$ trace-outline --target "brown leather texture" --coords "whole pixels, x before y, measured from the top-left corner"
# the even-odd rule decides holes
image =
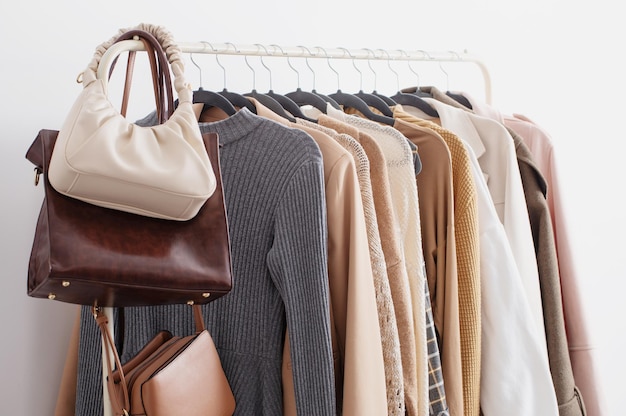
[[[159,333],[132,359],[122,367],[122,373],[118,370],[112,372],[110,360],[107,367],[108,376],[107,383],[114,412],[134,416],[168,416],[172,415],[201,416],[207,415],[224,416],[231,416],[235,409],[235,400],[211,336],[202,323],[196,320],[197,334],[184,337],[173,337],[165,331]],[[119,358],[107,327],[107,317],[100,311],[96,311],[95,317],[102,334],[106,351],[113,354],[115,363],[119,366]],[[194,312],[199,311],[200,306],[194,305]],[[195,313],[196,318],[202,315]]]
[[[46,173],[58,131],[54,130],[41,130],[25,156],[44,175],[45,196],[37,223],[28,268],[28,295],[37,298],[47,298],[74,304],[123,307],[168,304],[194,303],[205,304],[228,293],[232,286],[232,278],[229,235],[219,163],[218,137],[215,133],[202,136],[217,179],[217,189],[193,219],[183,222],[158,219],[92,205],[60,194],[48,182]]]

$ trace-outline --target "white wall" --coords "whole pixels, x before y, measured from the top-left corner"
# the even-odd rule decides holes
[[[27,416],[52,414],[74,310],[74,306],[26,297],[26,270],[36,218],[43,195],[42,187],[34,188],[32,167],[23,156],[40,128],[58,129],[81,87],[73,81],[88,62],[96,45],[112,36],[120,28],[147,21],[167,27],[178,40],[360,48],[413,49],[468,51],[486,61],[492,75],[494,104],[504,112],[518,112],[531,117],[550,132],[556,144],[570,211],[583,289],[601,361],[602,379],[612,415],[624,414],[623,386],[626,302],[622,301],[625,274],[622,239],[626,228],[620,205],[624,198],[624,154],[626,139],[622,125],[625,91],[624,29],[616,3],[602,0],[589,4],[549,0],[531,1],[454,0],[421,2],[404,0],[393,2],[319,0],[315,2],[241,0],[228,2],[170,1],[25,1],[0,3],[0,107],[0,193],[2,197],[0,252],[2,262],[0,327],[5,335],[2,340],[0,401],[3,415]],[[483,86],[468,66],[446,65],[450,89],[464,90],[480,96]],[[242,61],[228,61],[228,90],[246,92],[252,88],[250,72]],[[284,63],[269,59],[264,62],[276,69],[273,89],[279,93],[295,89],[295,76]],[[209,57],[197,57],[203,68],[205,89],[222,89],[222,73]],[[337,87],[335,75],[319,60],[311,64],[316,68],[318,92],[333,93]],[[395,93],[395,80],[384,65],[377,65],[378,92]],[[358,90],[358,75],[349,67],[342,67],[341,89],[348,92]],[[423,68],[421,83],[446,88],[443,73]],[[266,72],[257,61],[250,60],[257,73],[256,89],[264,93],[268,88]],[[413,75],[394,63],[404,86],[414,84]],[[366,76],[364,90],[372,90],[371,73],[359,63]],[[302,88],[311,88],[305,67],[296,62],[302,70]],[[197,82],[197,72],[189,65],[191,81]]]

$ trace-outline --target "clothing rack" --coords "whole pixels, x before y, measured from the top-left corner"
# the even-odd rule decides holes
[[[190,53],[220,55],[273,57],[322,59],[333,60],[339,60],[348,59],[352,60],[385,61],[389,62],[397,61],[448,62],[465,62],[477,65],[483,77],[485,92],[485,102],[491,105],[491,77],[486,65],[478,58],[465,52],[459,53],[453,51],[437,52],[418,50],[406,51],[402,50],[364,49],[329,48],[321,47],[287,46],[252,44],[213,43],[205,42],[177,42],[183,53]],[[109,70],[114,59],[124,52],[145,50],[143,43],[138,40],[125,40],[113,44],[106,50],[101,59],[97,71],[97,78],[107,83]],[[103,397],[108,397],[105,366],[106,352],[103,346]],[[104,313],[109,319],[109,332],[114,335],[113,313],[111,308],[104,308]],[[104,400],[104,416],[112,415],[109,400]]]
[[[215,43],[203,41],[201,42],[178,42],[182,52],[203,54],[270,57],[301,58],[336,60],[344,59],[374,61],[399,61],[444,62],[465,62],[475,64],[479,69],[483,77],[486,103],[491,104],[492,93],[491,78],[488,68],[479,58],[465,52],[445,51],[441,52],[418,50],[387,50],[379,49],[373,50],[364,48],[358,49],[335,48],[294,46],[287,46],[252,44]],[[104,54],[98,68],[98,78],[106,81],[108,69],[115,57],[126,51],[140,51],[145,50],[142,42],[137,40],[127,40],[113,44]]]

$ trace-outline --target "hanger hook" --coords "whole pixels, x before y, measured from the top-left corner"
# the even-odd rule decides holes
[[[218,58],[218,51],[210,42],[206,41],[201,41],[201,43],[208,45],[211,49],[216,58],[216,61],[218,65],[222,69],[223,75],[223,84],[224,84],[223,88],[226,89],[226,70],[224,66],[221,63]],[[200,79],[200,89],[202,89],[202,82]]]
[[[316,83],[316,74],[314,70],[310,65],[309,61],[308,60],[308,56],[305,56],[305,62],[307,66],[312,73],[313,81],[313,86],[312,91],[315,91]],[[297,46],[300,48],[307,51],[308,55],[311,56],[317,56],[311,52],[307,47],[303,46]]]
[[[255,70],[250,64],[248,60],[248,55],[244,55],[244,59],[246,64],[250,69],[252,71],[253,79],[253,85],[252,90],[255,91],[256,91],[256,74]],[[235,52],[239,54],[240,52],[233,43],[233,47],[235,48]],[[257,46],[257,50],[258,52],[258,48]]]
[[[224,66],[222,66],[218,58],[217,57],[218,55],[216,54],[216,59],[221,68],[224,70],[224,90],[226,87],[226,71]],[[238,55],[241,52],[237,49],[236,45],[230,42],[226,42],[227,47],[230,46],[232,46],[234,50]],[[215,50],[211,44],[211,46],[215,52],[216,50],[216,48]],[[253,84],[254,82],[254,75],[253,77]],[[253,74],[254,74],[254,70],[251,68],[253,70]],[[246,63],[248,63],[247,61],[246,59]]]
[[[463,60],[459,53],[455,51],[449,50],[451,51],[448,51],[452,56],[456,58],[456,60],[461,61]]]
[[[259,56],[260,61],[264,68],[266,68],[269,74],[269,90],[271,91],[273,90],[272,85],[272,72],[270,68],[266,65],[263,59],[263,55]],[[266,54],[266,55],[270,55],[268,50],[264,45],[260,44],[256,44],[254,45],[258,47],[256,48],[263,48]]]
[[[440,60],[438,64],[440,69],[443,73],[444,73],[446,81],[446,91],[449,91],[449,77],[448,73],[444,68]]]
[[[373,50],[366,48],[361,48],[366,51],[367,51],[367,62],[368,66],[372,72],[374,77],[374,87],[373,92],[375,93],[377,89],[377,74],[373,68],[369,56],[370,52],[375,59],[375,54]]]
[[[416,87],[419,91],[420,85],[420,77],[418,72],[414,70],[415,69],[411,66],[411,62],[410,55],[404,50],[400,49],[396,50],[399,51],[401,55],[402,56],[406,56],[407,60],[407,65],[409,69],[416,77],[417,82]]]
[[[400,86],[399,75],[397,71],[393,69],[390,63],[391,59],[389,52],[383,49],[377,49],[382,52],[386,55],[387,59],[387,65],[390,70],[394,73],[396,77],[397,87],[397,91],[400,91]]]
[[[363,91],[363,75],[362,71],[358,68],[355,62],[355,57],[351,54],[349,50],[343,47],[338,47],[338,49],[340,49],[351,58],[352,64],[355,69],[359,74],[360,78],[360,86],[359,91]]]
[[[339,73],[331,66],[330,61],[330,57],[325,49],[319,46],[316,46],[316,48],[323,52],[325,57],[326,57],[327,63],[329,67],[335,74],[337,78],[337,86],[339,92],[340,90],[340,82]]]
[[[297,87],[300,88],[300,74],[292,64],[290,60],[290,58],[284,51],[281,47],[275,44],[271,44],[273,45],[268,45],[270,46],[280,50],[283,56],[286,56],[287,62],[287,63],[292,70],[296,73],[297,79]]]
[[[199,90],[202,90],[203,88],[202,75],[202,69],[195,61],[193,55],[194,54],[190,52],[189,55],[190,55],[190,59],[194,66],[198,69],[199,73]]]

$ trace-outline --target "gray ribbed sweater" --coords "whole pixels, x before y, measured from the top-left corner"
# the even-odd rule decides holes
[[[281,369],[285,329],[289,326],[294,381],[298,415],[335,415],[333,368],[329,322],[325,203],[321,154],[315,142],[304,132],[283,126],[242,109],[230,118],[218,122],[201,124],[202,132],[218,132],[224,192],[230,230],[233,276],[233,289],[229,294],[203,307],[206,324],[215,342],[237,403],[235,415],[281,415],[283,411]],[[159,330],[166,329],[179,336],[193,333],[192,309],[185,305],[124,308],[123,345],[117,347],[123,362],[132,357]],[[100,415],[102,411],[101,356],[99,335],[92,316],[85,306],[82,313],[76,415]]]

